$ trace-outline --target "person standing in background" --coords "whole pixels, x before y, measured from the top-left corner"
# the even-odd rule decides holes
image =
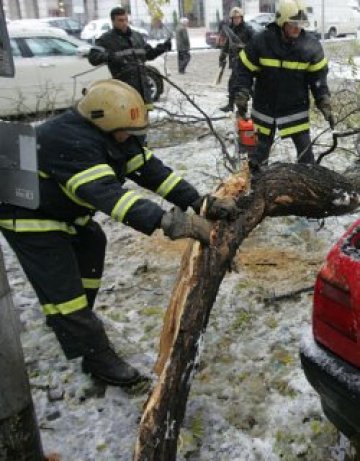
[[[230,12],[230,24],[228,25],[224,22],[222,25],[221,34],[227,36],[219,57],[219,66],[225,68],[227,57],[229,57],[229,66],[232,71],[228,83],[228,102],[225,106],[220,108],[221,111],[226,112],[232,112],[234,108],[235,94],[233,90],[234,78],[234,69],[235,63],[238,59],[239,53],[251,39],[254,34],[253,28],[244,21],[244,14],[242,9],[238,7],[233,7]]]
[[[179,19],[180,20],[178,25],[176,29],[176,41],[178,57],[178,71],[180,74],[184,74],[187,66],[191,58],[190,53],[190,43],[188,31],[188,26],[189,22],[188,18],[184,17]]]

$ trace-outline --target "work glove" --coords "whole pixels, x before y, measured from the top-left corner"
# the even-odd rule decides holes
[[[235,96],[235,103],[237,107],[238,115],[241,117],[245,117],[247,112],[249,96],[249,91],[246,89],[242,89],[242,90],[238,92]]]
[[[325,95],[316,101],[317,108],[321,111],[323,115],[325,120],[329,123],[331,129],[333,130],[335,126],[334,118],[332,113],[331,100],[329,95]]]
[[[192,205],[192,207],[196,213],[200,212],[202,205],[205,199],[207,201],[205,215],[206,218],[213,220],[226,219],[231,220],[235,220],[238,216],[240,212],[238,208],[234,199],[230,197],[220,198],[215,197],[210,195],[206,195],[196,200]]]
[[[172,47],[172,43],[171,38],[168,38],[163,44],[165,52],[166,51],[171,51]]]
[[[210,241],[210,235],[212,227],[210,222],[206,220],[206,219],[196,215],[189,215],[185,213],[178,207],[174,207],[173,209],[163,215],[160,226],[166,236],[173,240],[184,238],[192,238],[198,240],[205,245],[209,245]]]

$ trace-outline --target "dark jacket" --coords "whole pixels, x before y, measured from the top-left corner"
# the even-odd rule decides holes
[[[255,81],[253,96],[252,116],[258,129],[264,134],[268,134],[271,127],[276,123],[282,137],[289,136],[297,132],[309,130],[309,91],[310,89],[316,102],[324,95],[329,93],[327,82],[328,65],[321,44],[314,35],[303,30],[298,38],[290,43],[283,40],[281,28],[273,22],[261,32],[255,35],[252,41],[240,52],[233,86],[235,94],[245,88],[250,92]]]
[[[130,137],[126,142],[118,144],[108,135],[99,130],[72,109],[47,121],[37,128],[38,157],[40,174],[40,205],[38,210],[29,210],[4,204],[0,204],[0,226],[16,231],[15,219],[27,219],[32,226],[37,226],[50,221],[57,223],[59,230],[64,230],[66,226],[73,226],[80,223],[85,223],[87,218],[97,211],[101,211],[116,220],[132,227],[137,230],[150,235],[160,224],[164,211],[159,205],[142,197],[138,191],[128,189],[123,185],[127,177],[139,185],[156,193],[184,210],[200,197],[196,189],[166,166],[148,150],[142,148],[135,136]]]
[[[188,31],[187,27],[182,24],[179,24],[176,29],[176,40],[177,50],[180,51],[189,51],[190,49],[190,43]]]
[[[230,25],[224,24],[222,26],[221,33],[225,35],[226,39],[220,55],[220,62],[225,62],[227,55],[229,55],[229,64],[230,68],[233,68],[234,64],[238,57],[239,51],[244,48],[254,35],[254,31],[246,22],[242,22],[242,23],[236,26],[231,23]]]
[[[164,44],[159,44],[154,48],[147,44],[141,34],[129,28],[124,33],[114,28],[105,33],[95,41],[95,46],[90,51],[88,59],[91,64],[95,66],[100,64],[107,63],[112,77],[120,80],[130,85],[136,89],[144,99],[145,103],[151,103],[151,93],[144,64],[147,60],[152,60],[166,51]]]

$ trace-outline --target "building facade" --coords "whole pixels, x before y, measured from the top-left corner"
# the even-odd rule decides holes
[[[4,4],[6,16],[10,19],[41,18],[51,16],[67,16],[74,17],[84,23],[94,19],[107,17],[111,9],[119,4],[130,11],[132,24],[149,28],[152,20],[145,0],[28,0],[4,0]],[[166,25],[171,27],[176,24],[179,18],[185,16],[190,20],[190,27],[215,27],[222,18],[227,17],[231,8],[237,6],[242,7],[246,15],[252,15],[261,12],[274,12],[276,0],[169,0],[166,4],[161,6],[164,16],[163,20]]]

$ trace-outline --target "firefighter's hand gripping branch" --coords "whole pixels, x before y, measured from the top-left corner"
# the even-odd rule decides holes
[[[206,196],[201,197],[192,204],[192,207],[196,213],[199,213],[205,200],[206,203],[205,217],[212,220],[218,220],[222,219],[235,220],[238,216],[240,211],[234,199],[230,197],[220,198],[209,195],[204,195]]]
[[[160,225],[165,235],[172,240],[175,240],[183,238],[192,238],[198,240],[206,245],[210,245],[210,235],[212,228],[211,222],[202,217],[195,215],[191,215],[184,213],[179,207],[175,207],[168,212],[165,212],[161,220],[161,224]]]

